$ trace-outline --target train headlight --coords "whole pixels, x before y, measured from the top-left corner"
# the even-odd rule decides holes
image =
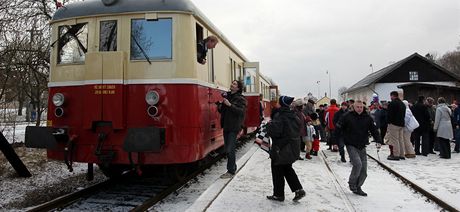
[[[52,98],[52,101],[55,106],[58,107],[62,106],[64,103],[64,99],[65,101],[64,95],[61,93],[55,93]]]
[[[155,106],[150,106],[147,110],[148,115],[151,117],[158,117],[159,115],[159,111],[157,107]]]
[[[151,90],[146,93],[145,99],[147,103],[147,104],[152,105],[154,105],[158,103],[160,99],[158,92],[154,91]]]
[[[64,114],[64,112],[63,108],[59,107],[58,107],[56,108],[55,109],[55,116],[58,117],[62,117]]]

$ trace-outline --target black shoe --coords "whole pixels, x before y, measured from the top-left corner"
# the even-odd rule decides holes
[[[427,156],[428,156],[428,154],[422,154],[420,155]]]
[[[362,188],[358,188],[355,192],[354,190],[353,193],[361,196],[367,196],[367,192],[366,194],[365,192],[360,189]]]
[[[436,154],[436,153],[432,151],[430,152],[428,153],[430,154]]]
[[[344,156],[341,157],[341,162],[346,163],[346,160]]]
[[[305,160],[303,158],[299,156],[297,160]]]
[[[284,201],[284,197],[280,197],[273,195],[271,196],[267,196],[267,199],[277,201],[283,202]]]
[[[401,157],[400,155],[399,159],[401,160],[405,160],[405,157]]]
[[[418,152],[414,153],[417,155],[421,155],[422,154]]]
[[[293,201],[297,201],[306,196],[306,192],[302,189],[298,189],[300,190],[295,191],[295,198],[294,196]]]
[[[349,185],[350,192],[351,190],[353,193],[357,192],[357,188],[355,187],[353,187]]]
[[[389,160],[393,160],[398,161],[401,159],[398,157],[396,157],[392,155],[391,155],[386,158]]]

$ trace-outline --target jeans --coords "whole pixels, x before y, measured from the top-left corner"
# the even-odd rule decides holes
[[[337,136],[338,145],[339,149],[339,153],[341,157],[344,157],[345,156],[344,145],[345,147],[344,143],[344,139],[343,137],[339,135],[340,136]]]
[[[237,169],[236,160],[236,153],[235,155],[236,149],[236,141],[238,132],[228,132],[224,131],[224,144],[225,150],[227,154],[227,171],[232,174],[236,174],[235,173]]]
[[[348,184],[349,182],[350,189],[356,189],[361,187],[367,177],[367,161],[366,148],[360,149],[350,145],[346,145],[347,150],[349,155],[352,166],[351,175],[350,173]]]

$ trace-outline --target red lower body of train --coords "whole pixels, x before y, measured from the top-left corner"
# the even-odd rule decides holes
[[[203,85],[199,83],[180,84],[168,83],[158,83],[154,84],[99,84],[75,86],[50,87],[49,91],[48,112],[48,127],[27,127],[26,132],[26,147],[47,148],[48,157],[55,160],[102,164],[130,164],[134,163],[142,165],[169,164],[178,164],[191,163],[202,159],[211,152],[223,146],[223,133],[220,124],[220,117],[215,102],[222,100],[221,94],[223,91],[211,86]],[[250,95],[245,95],[248,101],[245,122],[247,132],[253,131],[260,123],[259,94]],[[146,93],[150,91],[156,91],[159,95],[159,101],[154,105],[149,105],[146,101]],[[52,96],[57,93],[62,93],[65,98],[63,105],[58,107],[53,104]]]

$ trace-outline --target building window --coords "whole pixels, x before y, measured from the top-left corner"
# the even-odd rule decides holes
[[[418,72],[414,71],[413,72],[409,72],[409,80],[412,81],[418,81]]]
[[[133,19],[131,23],[131,52],[130,56],[131,60],[137,60],[156,59],[172,59],[172,19],[160,19],[152,21],[148,20],[140,19]]]

